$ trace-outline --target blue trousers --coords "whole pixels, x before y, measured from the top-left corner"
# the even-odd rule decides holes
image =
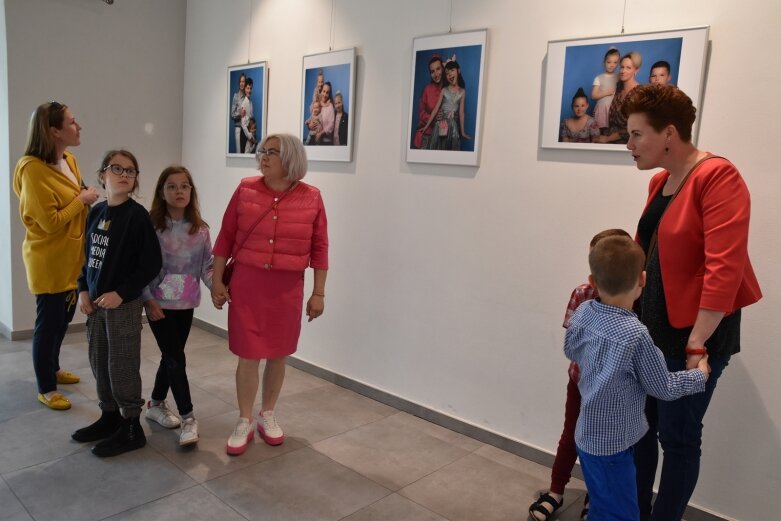
[[[74,289],[66,292],[51,294],[36,294],[36,316],[32,344],[32,353],[34,369],[39,393],[46,393],[57,389],[56,372],[60,369],[59,362],[60,349],[69,324],[72,320],[75,312],[76,302],[76,293]]]
[[[639,521],[639,513],[635,478],[636,474],[632,448],[623,451],[613,455],[605,456],[596,456],[585,452],[578,448],[577,450],[590,499],[589,521]]]
[[[723,358],[709,357],[711,372],[704,392],[686,396],[674,401],[668,402],[648,397],[646,404],[646,415],[649,425],[649,431],[635,446],[635,462],[637,469],[638,502],[642,521],[680,521],[697,483],[701,456],[702,422],[719,378],[731,358],[727,356]],[[652,507],[653,486],[658,462],[658,441],[661,445],[664,453],[662,470],[657,498]],[[670,371],[685,370],[685,361],[667,358],[667,365]]]

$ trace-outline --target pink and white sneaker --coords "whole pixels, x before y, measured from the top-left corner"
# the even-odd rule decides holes
[[[281,445],[284,441],[284,434],[277,422],[273,411],[261,411],[259,417],[258,417],[257,430],[262,439],[268,444],[274,446]]]
[[[227,454],[232,455],[242,455],[246,450],[250,441],[254,438],[254,430],[251,421],[245,418],[239,418],[232,434],[229,438],[226,447]]]

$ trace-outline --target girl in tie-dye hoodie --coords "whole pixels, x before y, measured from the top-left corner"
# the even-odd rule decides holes
[[[185,345],[192,325],[193,309],[200,304],[200,280],[211,289],[213,256],[208,226],[201,218],[196,190],[190,172],[184,166],[170,166],[163,171],[158,180],[150,213],[159,240],[163,258],[162,270],[146,289],[143,294],[148,321],[162,354],[153,389],[146,413],[147,418],[167,428],[181,427],[180,445],[189,445],[197,442],[199,438],[186,372]],[[165,400],[170,387],[182,420],[167,407]]]

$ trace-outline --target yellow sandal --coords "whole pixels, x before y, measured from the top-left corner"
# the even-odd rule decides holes
[[[61,370],[56,373],[56,380],[58,384],[74,384],[80,382],[80,377],[72,372],[64,370]]]
[[[64,396],[60,393],[54,393],[49,400],[45,395],[38,393],[38,401],[50,408],[56,410],[66,410],[71,408],[71,402]]]

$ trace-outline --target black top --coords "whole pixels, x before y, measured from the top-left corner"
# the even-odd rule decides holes
[[[692,327],[676,328],[671,326],[668,317],[658,252],[658,242],[651,253],[647,251],[652,235],[673,195],[664,196],[660,190],[639,220],[637,234],[641,245],[649,258],[646,269],[647,275],[646,284],[641,298],[640,313],[641,321],[646,325],[654,342],[667,358],[686,359],[685,350]],[[723,357],[740,352],[740,329],[741,311],[738,310],[730,315],[724,317],[710,338],[705,344],[710,356]]]
[[[162,257],[158,240],[147,210],[134,200],[130,199],[120,205],[110,206],[104,201],[94,206],[87,217],[87,238],[85,246],[86,260],[78,281],[79,291],[88,291],[92,300],[107,292],[116,291],[125,303],[140,297],[143,288],[149,284],[160,272],[162,265]]]

